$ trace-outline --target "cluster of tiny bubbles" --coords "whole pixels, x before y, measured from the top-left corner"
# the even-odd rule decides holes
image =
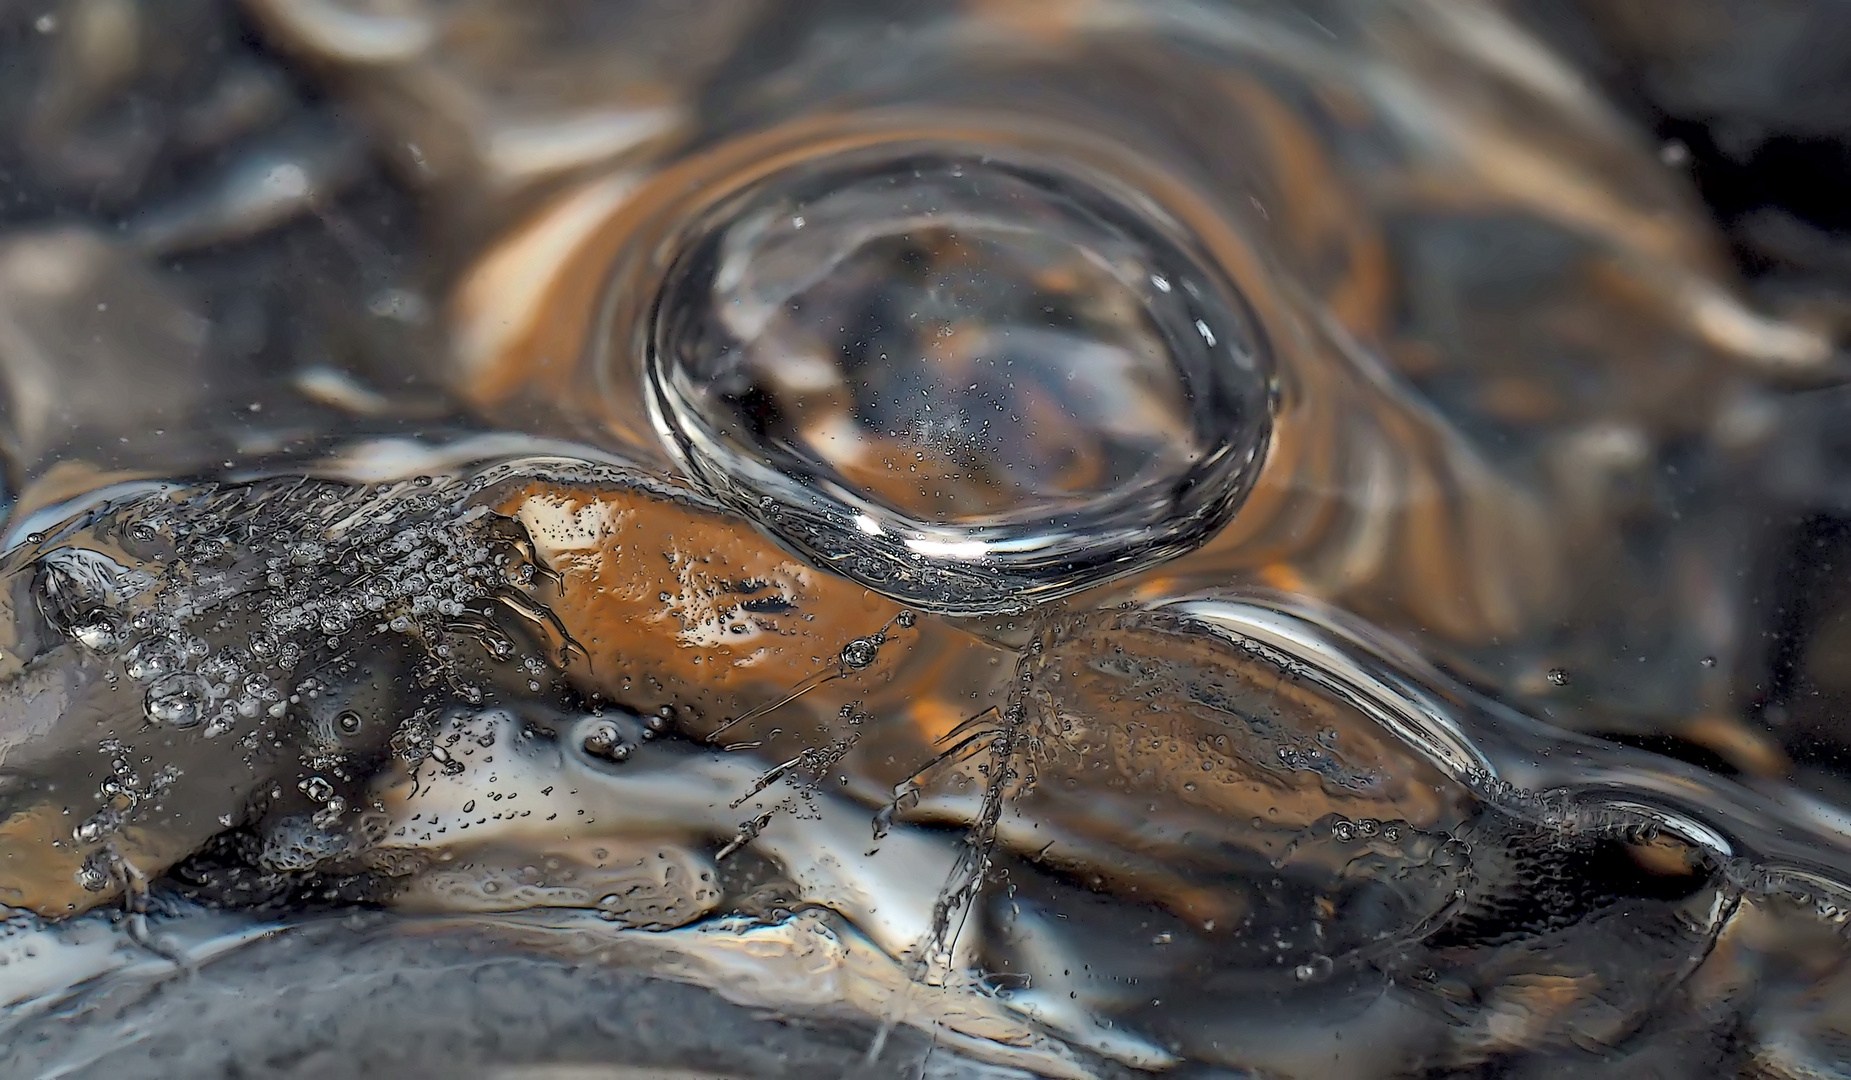
[[[1851,892],[1839,885],[1818,881],[1805,885],[1790,885],[1784,894],[1795,904],[1809,908],[1814,916],[1842,933],[1851,922]]]
[[[691,918],[711,908],[721,895],[711,869],[692,872],[696,880],[689,881],[690,870],[675,860],[666,860],[660,868],[661,881],[641,880],[599,897],[592,907],[599,919],[637,929],[669,929],[685,924]]]
[[[293,815],[274,823],[267,831],[259,858],[260,865],[275,872],[299,872],[309,870],[349,851],[353,840],[346,831],[307,815]]]
[[[297,783],[298,790],[311,802],[319,806],[310,819],[317,828],[331,828],[339,821],[346,808],[346,799],[338,794],[332,782],[322,775],[316,774],[304,778]]]
[[[690,220],[658,296],[645,375],[649,407],[689,477],[813,561],[921,610],[965,615],[1016,612],[1187,552],[1227,521],[1244,497],[1271,432],[1269,354],[1240,292],[1139,196],[1110,176],[1014,151],[920,142],[860,150],[801,163],[724,197]]]
[[[421,682],[430,695],[480,701],[483,691],[453,675],[456,646],[469,641],[494,660],[510,660],[518,652],[496,623],[497,606],[517,606],[528,620],[535,606],[522,589],[534,579],[530,548],[518,524],[468,503],[480,479],[421,479],[372,486],[291,477],[149,490],[103,503],[57,528],[28,537],[37,614],[54,635],[111,661],[101,676],[112,687],[125,678],[138,690],[141,717],[151,730],[214,740],[237,732],[247,755],[305,743],[301,793],[316,805],[297,840],[277,840],[266,861],[280,868],[309,865],[344,834],[333,827],[350,808],[335,786],[352,775],[328,769],[368,721],[350,709],[314,722],[329,730],[294,732],[275,723],[296,712],[307,725],[342,694],[390,640],[402,641],[430,661]],[[181,779],[178,773],[151,767],[141,776],[112,767],[100,785],[102,811],[78,825],[75,838],[87,846],[106,841]],[[407,761],[444,756],[416,712],[390,735],[392,752]],[[86,887],[105,889],[114,871],[101,853],[78,875]],[[534,687],[546,663],[530,656],[522,669]],[[383,743],[396,717],[376,729]],[[119,746],[104,751],[123,761]]]
[[[1368,841],[1378,837],[1389,844],[1400,842],[1403,827],[1400,823],[1380,821],[1372,818],[1351,819],[1337,818],[1330,823],[1330,831],[1333,838],[1341,843],[1350,843],[1357,840]]]
[[[137,767],[130,749],[118,738],[110,737],[99,741],[98,750],[107,762],[107,773],[98,785],[104,801],[100,809],[73,829],[72,836],[80,844],[93,845],[103,842],[126,824],[136,810],[146,807],[158,807],[161,799],[181,778],[182,772],[171,765],[163,765],[145,773]]]
[[[607,720],[600,720],[592,725],[584,737],[582,744],[583,749],[588,755],[614,763],[626,762],[635,749],[634,744],[626,741],[617,725]]]
[[[435,760],[446,775],[457,775],[464,771],[465,766],[451,755],[447,748],[438,744],[437,736],[436,713],[431,710],[419,710],[401,722],[390,738],[388,745],[392,755],[408,769],[415,769],[427,760]]]
[[[1282,767],[1291,770],[1317,773],[1333,786],[1366,790],[1380,779],[1370,771],[1346,767],[1342,761],[1329,753],[1326,747],[1312,742],[1299,746],[1283,745],[1276,748],[1275,756]],[[1334,733],[1320,732],[1320,738],[1334,741]]]

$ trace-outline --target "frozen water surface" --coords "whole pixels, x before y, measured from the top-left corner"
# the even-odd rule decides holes
[[[1851,1074],[1851,747],[1843,733],[1847,538],[1833,220],[1705,206],[1681,169],[1691,146],[1658,147],[1552,47],[1636,65],[1655,109],[1746,162],[1819,118],[1710,85],[1689,65],[1766,80],[1761,51],[1728,61],[1642,39],[1626,19],[1571,4],[1120,2],[786,4],[765,0],[567,2],[69,0],[0,8],[0,832],[0,1074],[23,1077],[479,1077],[485,1080],[757,1080],[778,1077],[1813,1077]],[[1766,269],[1744,283],[1714,216]]]

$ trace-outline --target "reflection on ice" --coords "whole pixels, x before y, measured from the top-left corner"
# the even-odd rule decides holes
[[[13,501],[0,547],[0,1074],[34,1076],[1316,1077],[1851,1074],[1851,831],[1828,769],[1802,794],[1786,783],[1808,733],[1748,710],[1764,618],[1744,554],[1768,545],[1776,507],[1831,502],[1833,399],[1788,400],[1790,386],[1833,376],[1825,337],[1749,310],[1677,182],[1571,73],[1490,9],[1425,0],[785,5],[774,0],[70,0],[18,40],[1,35],[0,180],[21,164],[0,241],[0,451]]]
[[[60,916],[123,894],[150,956],[185,952],[163,935],[195,933],[185,900],[237,907],[362,902],[411,914],[573,911],[614,933],[676,930],[699,944],[677,978],[789,1011],[857,1009],[869,1024],[938,1023],[976,1040],[961,1052],[1054,1069],[1008,1027],[1031,1019],[1084,1053],[1146,1069],[1192,1060],[1298,1075],[1387,1075],[1439,1063],[1461,1068],[1520,1049],[1568,1060],[1588,1045],[1682,1054],[1650,1033],[1748,1023],[1743,986],[1798,980],[1851,907],[1851,836],[1693,767],[1562,732],[1482,699],[1339,617],[1288,599],[1231,592],[1055,617],[1023,652],[1002,707],[951,733],[962,749],[939,761],[911,730],[804,695],[741,726],[761,731],[777,717],[838,749],[794,758],[690,742],[687,734],[851,644],[777,629],[827,599],[798,577],[755,613],[763,637],[730,658],[741,697],[710,697],[676,726],[616,703],[637,686],[669,687],[682,645],[657,634],[611,641],[612,624],[589,621],[612,558],[677,563],[629,534],[605,505],[668,522],[706,513],[699,498],[603,465],[523,458],[367,484],[295,477],[119,493],[19,540],[7,557],[6,891],[14,906]],[[847,981],[805,999],[726,958],[787,949]],[[1774,1062],[1816,1053],[1836,1014],[1794,1006],[1753,1051]],[[521,513],[541,477],[587,501],[555,501],[553,518]],[[96,916],[60,931],[19,925],[20,941],[80,942]],[[57,993],[26,964],[14,1000]],[[940,650],[995,648],[941,626]],[[899,802],[876,813],[902,754]],[[1343,1052],[1352,1038],[1379,1048],[1366,1064]],[[114,942],[86,962],[113,971]]]
[[[922,1075],[976,1080],[1085,1079],[1102,1076],[1098,1061],[1073,1052],[991,1000],[962,991],[922,986],[851,928],[818,911],[770,923],[715,922],[667,932],[622,931],[588,913],[541,913],[437,919],[361,917],[256,921],[189,911],[172,924],[187,936],[164,939],[186,969],[121,944],[120,936],[89,920],[0,942],[31,957],[26,969],[3,984],[9,1007],[4,1063],[21,1075],[62,1075],[96,1069],[130,1079],[211,1074],[266,1059],[287,1076],[481,1077],[575,1075],[685,1075],[692,1062],[729,1077],[769,1080],[807,1070],[893,1078]],[[34,997],[35,983],[78,973],[109,977],[77,992]],[[817,1040],[791,1021],[838,1025],[854,1038]],[[879,1061],[866,1054],[872,1039],[889,1049]]]

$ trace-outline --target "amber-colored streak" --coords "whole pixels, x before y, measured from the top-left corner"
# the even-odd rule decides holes
[[[1677,734],[1713,752],[1747,775],[1763,778],[1783,778],[1792,775],[1793,764],[1782,746],[1767,733],[1754,730],[1738,718],[1709,714],[1691,718],[1679,726]]]
[[[1264,150],[1256,159],[1274,174],[1273,183],[1284,196],[1262,207],[1280,239],[1279,253],[1294,265],[1301,282],[1318,293],[1330,312],[1359,336],[1380,333],[1385,322],[1390,292],[1390,270],[1387,250],[1370,210],[1358,199],[1330,161],[1321,142],[1301,116],[1258,78],[1244,73],[1228,73],[1219,82],[1219,87],[1238,107],[1236,112]]]
[[[618,175],[581,185],[551,202],[489,250],[459,284],[450,303],[457,359],[452,376],[459,394],[488,413],[518,412],[523,401],[602,426],[626,446],[655,452],[655,437],[642,408],[642,361],[653,298],[677,246],[677,234],[722,200],[797,164],[878,146],[920,141],[975,147],[994,145],[1018,154],[1049,154],[1118,175],[1185,223],[1196,240],[1262,313],[1278,308],[1265,267],[1242,237],[1223,220],[1215,201],[1192,185],[1130,158],[1092,133],[1048,121],[944,110],[922,113],[896,109],[808,117],[758,134],[737,138],[648,176]]]
[[[54,838],[67,837],[71,827],[61,808],[49,803],[43,803],[0,820],[0,905],[33,911],[48,918],[60,918],[80,912],[98,902],[99,896],[83,889],[78,883],[77,875],[85,856],[67,841],[60,842]]]
[[[579,377],[583,354],[610,263],[635,224],[626,225],[625,209],[637,186],[633,177],[621,174],[590,183],[553,202],[485,255],[459,285],[451,302],[458,364],[457,387],[476,407],[492,410],[524,391],[560,400]]]
[[[835,663],[841,648],[852,638],[877,631],[902,609],[856,584],[809,568],[733,517],[619,488],[573,488],[535,482],[506,495],[495,509],[524,523],[539,555],[563,580],[550,606],[586,655],[576,668],[580,679],[631,708],[651,712],[665,705],[683,711],[683,721],[698,735]]]
[[[1510,1051],[1537,1045],[1563,1027],[1584,1027],[1589,1020],[1610,1019],[1618,1010],[1593,1010],[1588,1005],[1597,1003],[1603,980],[1596,974],[1525,973],[1513,976],[1494,988],[1480,1022],[1481,1030],[1473,1032],[1482,1051]]]
[[[1516,633],[1539,614],[1548,611],[1557,576],[1558,536],[1536,504],[1504,481],[1439,429],[1401,411],[1385,409],[1381,414],[1391,439],[1401,446],[1410,466],[1400,528],[1400,571],[1393,583],[1399,599],[1429,629],[1455,642]]]
[[[1271,444],[1254,486],[1232,523],[1202,548],[1135,586],[1140,597],[1241,582],[1292,581],[1294,590],[1347,605],[1396,629],[1417,628],[1457,642],[1513,632],[1553,612],[1560,577],[1561,539],[1534,496],[1490,469],[1438,421],[1387,387],[1360,382],[1333,358],[1307,346],[1282,392]]]
[[[727,731],[723,743],[758,741],[775,729],[820,746],[846,735],[835,715],[845,702],[861,701],[871,714],[898,720],[867,732],[880,746],[864,763],[880,783],[895,784],[931,759],[933,739],[988,703],[988,679],[970,670],[974,651],[988,657],[997,650],[933,620],[922,619],[912,630],[890,625],[902,607],[845,579],[808,567],[738,519],[715,510],[671,501],[621,487],[532,482],[492,493],[496,509],[525,523],[538,554],[562,579],[549,605],[586,655],[571,662],[579,684],[642,713],[668,706],[686,733],[705,738],[728,720],[777,698],[818,671],[835,671],[843,645],[888,626],[891,637],[874,666],[820,687],[791,705]]]
[[[1303,828],[1331,814],[1360,818],[1395,818],[1426,828],[1447,817],[1447,792],[1456,789],[1418,756],[1383,733],[1374,722],[1264,662],[1244,656],[1218,642],[1181,636],[1138,634],[1122,630],[1112,635],[1087,636],[1063,647],[1049,662],[1047,684],[1059,720],[1036,741],[1037,768],[1044,783],[1070,776],[1090,787],[1212,812],[1228,830],[1242,830],[1256,817],[1277,828]],[[1107,676],[1100,668],[1123,648],[1151,674],[1132,677]],[[1197,685],[1212,689],[1215,705],[1206,703]],[[1367,780],[1331,781],[1320,768],[1332,774]],[[1279,751],[1291,751],[1297,764],[1282,763]]]
[[[56,919],[70,917],[122,896],[120,880],[111,880],[104,889],[92,892],[79,885],[78,874],[91,848],[79,847],[70,840],[71,819],[62,803],[43,802],[0,821],[0,904]],[[145,878],[153,878],[193,852],[204,837],[183,829],[124,827],[109,843],[122,860]]]
[[[644,182],[625,173],[584,184],[551,202],[484,255],[457,288],[451,306],[458,362],[454,374],[457,390],[478,407],[492,413],[525,396],[603,423],[632,446],[654,442],[639,408],[641,333],[656,281],[674,244],[669,231],[718,200],[802,160],[905,138],[909,132],[821,117],[728,143],[716,151],[680,162]],[[595,332],[602,326],[612,334],[613,370],[589,371]],[[600,322],[600,306],[607,295],[615,296],[611,320]],[[604,380],[617,380],[618,395],[599,393]],[[938,128],[930,136],[955,139],[964,132]]]
[[[1386,735],[1374,722],[1301,680],[1217,640],[1112,626],[1071,637],[1051,650],[1034,675],[1033,705],[1015,796],[1001,827],[1004,841],[1036,861],[1097,887],[1155,902],[1199,924],[1235,925],[1243,903],[1241,888],[1229,885],[1243,858],[1280,859],[1317,824],[1332,817],[1398,822],[1402,828],[1438,833],[1454,829],[1470,812],[1469,799],[1412,749]]]
[[[963,0],[962,7],[970,17],[997,31],[1045,46],[1074,45],[1103,7],[1098,0]]]
[[[1455,154],[1420,163],[1422,169],[1378,178],[1373,187],[1387,209],[1417,208],[1443,213],[1528,212],[1588,236],[1598,236],[1643,258],[1719,272],[1721,264],[1711,237],[1690,226],[1690,218],[1675,214],[1642,212],[1570,162],[1559,161],[1510,130],[1457,110],[1438,110],[1426,116],[1435,137]]]

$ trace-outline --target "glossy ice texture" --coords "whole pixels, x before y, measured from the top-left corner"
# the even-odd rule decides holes
[[[0,560],[0,1071],[9,1076],[954,1077],[1830,1076],[1847,1074],[1851,810],[1750,707],[1767,599],[1756,576],[1814,398],[1795,395],[1842,375],[1828,335],[1750,306],[1683,181],[1564,64],[1490,6],[1430,0],[1228,4],[1209,0],[974,0],[960,4],[469,0],[66,0],[1,37],[0,432],[10,498]]]

